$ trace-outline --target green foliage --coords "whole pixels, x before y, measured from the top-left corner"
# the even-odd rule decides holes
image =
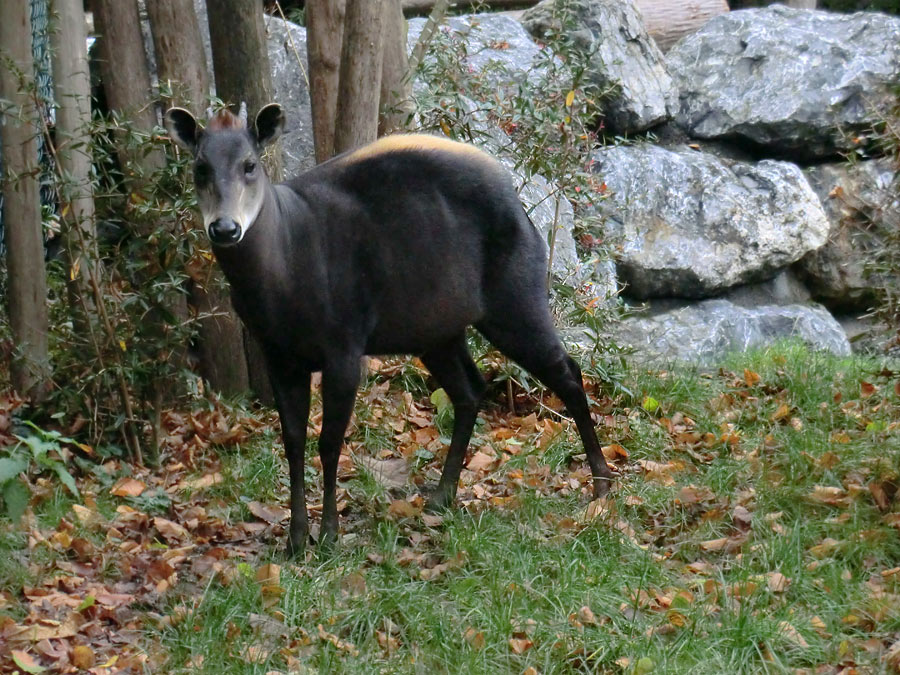
[[[27,484],[20,478],[20,474],[52,472],[75,498],[80,498],[79,491],[74,479],[67,467],[61,445],[63,443],[74,444],[75,440],[65,437],[57,431],[45,431],[30,422],[24,422],[33,432],[24,436],[17,435],[18,443],[14,446],[3,450],[4,454],[0,459],[0,499],[6,516],[14,521],[19,519],[27,507],[30,495]]]
[[[900,345],[900,200],[897,196],[900,192],[900,90],[896,102],[892,109],[884,113],[884,117],[873,129],[875,144],[874,152],[885,155],[890,159],[895,173],[893,185],[883,191],[882,203],[869,205],[873,214],[871,225],[880,242],[880,246],[872,255],[867,267],[879,295],[880,300],[874,311],[875,316],[887,326],[895,335],[888,348],[895,349]],[[852,156],[850,161],[856,161],[858,157]]]

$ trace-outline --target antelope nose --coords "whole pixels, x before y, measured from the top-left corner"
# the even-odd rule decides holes
[[[220,218],[213,221],[208,228],[209,237],[214,244],[232,244],[237,242],[241,237],[241,227],[237,222],[230,218]]]

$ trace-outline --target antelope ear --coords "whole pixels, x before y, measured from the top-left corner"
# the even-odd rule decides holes
[[[285,115],[281,106],[276,103],[272,103],[265,106],[257,113],[254,124],[256,139],[260,148],[263,148],[278,139],[282,133],[285,125]]]
[[[165,113],[164,120],[164,124],[172,139],[176,144],[193,152],[195,152],[199,138],[199,129],[197,121],[189,111],[182,108],[171,108]]]

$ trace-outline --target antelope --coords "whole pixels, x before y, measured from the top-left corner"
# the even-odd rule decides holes
[[[467,349],[466,330],[472,325],[498,349],[534,375],[560,398],[574,419],[591,468],[594,498],[606,496],[612,477],[596,436],[579,368],[556,333],[548,303],[547,246],[525,212],[508,174],[494,159],[470,145],[422,134],[390,136],[336,157],[290,180],[273,186],[263,170],[259,155],[282,134],[286,120],[282,107],[273,103],[262,108],[249,129],[245,113],[218,112],[203,129],[187,109],[171,108],[164,120],[172,141],[191,152],[197,201],[215,256],[229,282],[236,311],[263,349],[281,423],[290,476],[289,556],[303,551],[310,536],[303,475],[312,372],[322,372],[323,419],[318,448],[325,478],[320,544],[337,541],[336,476],[339,456],[356,397],[363,355],[417,355],[449,397],[455,412],[451,442],[440,481],[428,501],[432,509],[451,507],[486,383]]]

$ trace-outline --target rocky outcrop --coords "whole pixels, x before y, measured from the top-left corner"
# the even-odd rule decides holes
[[[670,150],[648,145],[608,147],[594,154],[594,171],[602,177],[609,195],[597,205],[607,236],[618,244],[617,264],[620,278],[626,285],[626,294],[636,298],[666,297],[701,298],[717,295],[734,286],[771,278],[782,268],[825,243],[829,225],[820,204],[799,168],[790,163],[766,160],[754,164],[733,162],[685,147]]]
[[[825,245],[803,257],[796,266],[815,298],[833,310],[847,312],[865,312],[876,299],[876,289],[881,283],[877,271],[871,268],[875,252],[884,247],[883,234],[900,229],[900,198],[896,188],[897,175],[889,160],[873,160],[856,163],[824,164],[809,168],[806,172],[809,182],[821,200],[830,223],[829,237]]]
[[[540,68],[537,62],[543,52],[519,22],[505,15],[487,13],[449,17],[439,29],[443,35],[435,37],[435,41],[447,41],[447,58],[459,58],[461,67],[469,72],[482,74],[487,82],[495,86],[511,86],[524,79],[540,79]],[[409,19],[407,38],[409,52],[413,49],[426,22],[424,18]],[[426,62],[433,57],[426,56]]]
[[[632,0],[568,0],[564,3],[553,0],[544,0],[522,16],[522,23],[537,40],[545,40],[548,33],[559,34],[564,29],[577,47],[590,57],[587,81],[596,88],[606,127],[616,133],[628,133],[645,130],[667,120],[676,103],[677,92],[664,64],[664,56],[647,32],[640,14]],[[562,7],[571,11],[572,26],[562,24]]]
[[[839,14],[775,6],[731,12],[714,18],[697,32],[684,38],[666,55],[669,69],[681,93],[677,121],[695,137],[745,139],[783,157],[821,158],[859,145],[857,138],[867,130],[878,113],[897,100],[894,89],[900,82],[900,18],[875,13]]]
[[[281,142],[285,177],[293,176],[315,166],[312,118],[307,71],[306,29],[276,17],[266,16],[267,43],[276,101],[288,112],[285,131]]]
[[[816,349],[842,355],[850,354],[850,346],[844,331],[834,318],[823,307],[803,305],[768,305],[746,308],[722,299],[712,299],[693,304],[676,305],[671,302],[652,303],[649,312],[627,318],[612,328],[614,339],[620,344],[634,348],[633,360],[646,363],[665,363],[677,361],[701,365],[713,365],[732,352],[767,346],[788,338],[799,339]]]

